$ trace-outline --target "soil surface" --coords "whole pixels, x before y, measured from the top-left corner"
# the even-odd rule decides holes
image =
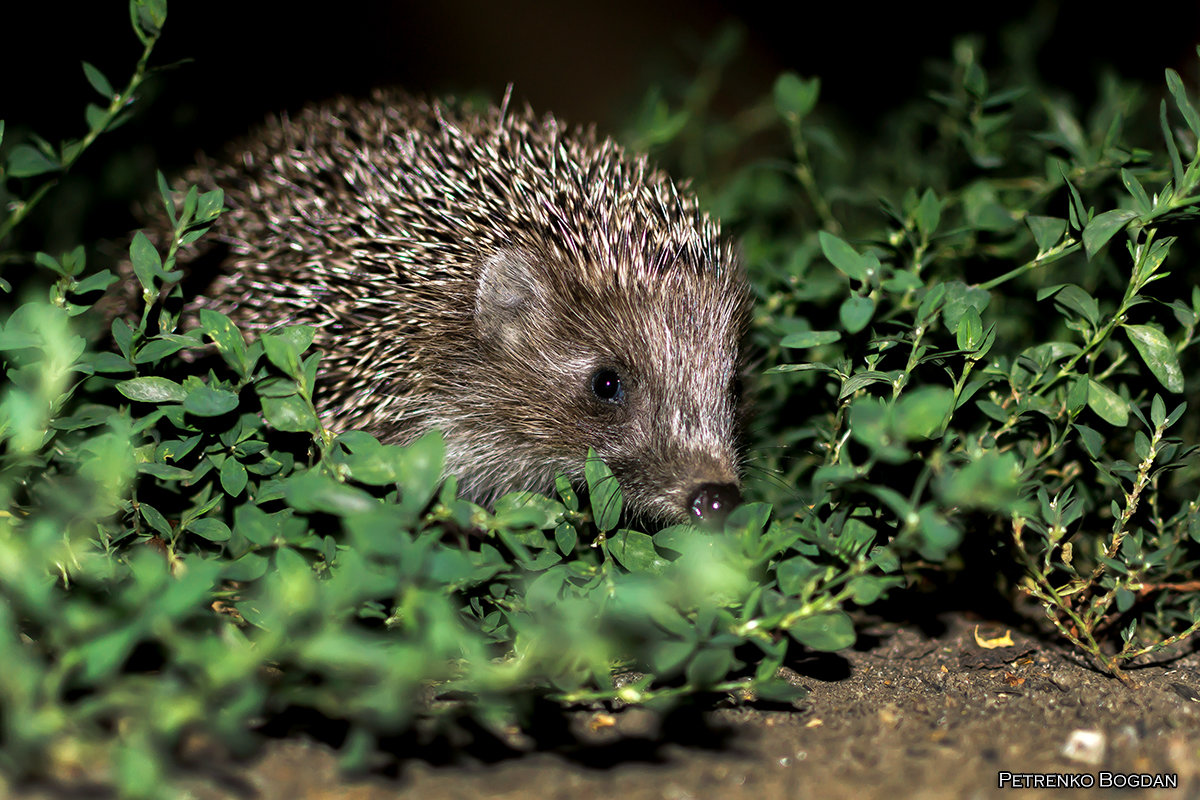
[[[1128,669],[1136,690],[1096,670],[1069,651],[1012,630],[1012,644],[988,649],[980,643],[1003,638],[1004,627],[978,624],[962,615],[947,615],[930,632],[882,621],[865,627],[855,650],[794,663],[792,679],[810,689],[806,698],[789,706],[735,705],[728,700],[664,717],[638,708],[577,711],[556,731],[538,733],[539,740],[526,750],[479,746],[427,748],[401,746],[397,775],[353,778],[340,774],[332,748],[295,735],[270,742],[254,761],[228,764],[213,778],[212,764],[184,781],[198,800],[257,800],[422,798],[544,798],[645,800],[810,798],[882,800],[1019,797],[1023,800],[1057,797],[1192,800],[1200,797],[1200,652],[1160,655],[1154,663]],[[1131,781],[1160,783],[1160,787],[1111,788]],[[1045,781],[1075,781],[1076,788],[1046,788]],[[64,796],[43,786],[27,796]]]

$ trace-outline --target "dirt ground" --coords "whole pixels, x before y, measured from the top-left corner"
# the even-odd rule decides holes
[[[1005,634],[1005,628],[953,614],[939,617],[925,631],[882,621],[865,626],[855,649],[796,662],[794,679],[809,689],[809,696],[789,707],[747,707],[719,701],[706,709],[661,716],[641,709],[579,711],[556,729],[552,722],[528,751],[481,746],[426,748],[398,745],[399,766],[395,775],[352,779],[340,774],[331,748],[295,735],[271,741],[257,759],[212,770],[213,763],[184,780],[189,794],[199,800],[354,800],[471,798],[543,798],[647,800],[813,798],[879,800],[982,800],[986,798],[1200,798],[1200,653],[1193,647],[1128,671],[1140,686],[1136,690],[1094,670],[1069,651],[1012,630],[1013,645],[987,650],[977,642]],[[1128,784],[1131,775],[1138,781],[1177,781],[1176,788],[1105,788],[1102,783]],[[1046,779],[1083,782],[1083,788],[1038,788]],[[42,787],[22,797],[80,796]]]
[[[805,699],[788,708],[724,707],[663,718],[641,709],[579,712],[571,717],[566,746],[539,745],[533,752],[426,758],[418,750],[404,760],[395,778],[340,779],[332,751],[321,745],[289,738],[272,743],[259,760],[236,768],[220,784],[200,779],[189,787],[200,800],[258,797],[262,800],[422,798],[545,798],[647,800],[813,798],[878,800],[1011,797],[1034,798],[1200,798],[1200,652],[1170,655],[1129,671],[1140,686],[1136,691],[1092,669],[1071,653],[1013,630],[1013,645],[987,650],[976,642],[976,621],[950,614],[929,632],[882,622],[867,626],[854,650],[797,663],[795,679],[811,690]],[[1102,788],[1102,782],[1127,783],[1131,774],[1139,780],[1177,781],[1177,788]],[[1069,773],[1091,788],[1038,788],[1037,783]],[[1002,626],[980,625],[982,640],[1005,633]],[[1014,773],[1001,788],[1004,773]]]

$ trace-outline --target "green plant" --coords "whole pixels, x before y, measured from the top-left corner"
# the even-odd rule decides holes
[[[405,447],[385,446],[360,431],[331,435],[313,408],[321,368],[310,327],[283,328],[248,342],[225,316],[205,310],[194,329],[180,329],[178,251],[198,241],[223,211],[221,191],[173,190],[161,175],[157,185],[172,232],[160,251],[140,232],[129,246],[129,280],[137,280],[142,304],[112,322],[105,342],[88,343],[75,325],[101,314],[92,304],[117,279],[109,269],[90,274],[82,246],[62,256],[5,254],[51,278],[48,295],[37,296],[32,279],[0,329],[0,346],[8,376],[0,406],[0,661],[0,767],[9,775],[55,774],[76,765],[134,797],[164,792],[174,749],[196,735],[240,753],[257,743],[256,725],[296,710],[315,713],[343,731],[342,754],[347,766],[365,767],[384,757],[373,742],[406,731],[419,720],[447,727],[468,716],[503,737],[537,700],[669,704],[704,691],[790,701],[803,693],[777,676],[792,640],[814,649],[837,650],[855,639],[845,602],[870,603],[900,581],[896,571],[909,546],[940,555],[947,542],[878,543],[858,512],[771,521],[767,505],[738,508],[720,533],[679,526],[651,533],[621,528],[621,498],[607,466],[594,458],[587,463],[587,496],[560,480],[556,498],[512,494],[486,509],[456,498],[456,480],[440,480],[444,447],[436,434]],[[162,2],[132,1],[134,28],[147,47],[130,86],[136,88],[167,10]],[[34,176],[18,168],[30,154],[20,146],[9,151],[7,179]]]
[[[53,188],[57,183],[56,176],[66,173],[98,137],[124,124],[132,114],[131,107],[138,97],[137,92],[150,73],[149,60],[160,35],[166,16],[166,0],[147,0],[129,4],[132,28],[144,47],[132,76],[122,90],[117,91],[103,73],[87,61],[81,63],[88,83],[105,101],[106,105],[88,104],[85,113],[88,130],[82,138],[65,140],[57,147],[33,133],[28,134],[29,143],[20,143],[8,150],[3,178],[43,178],[27,197],[17,197],[10,203],[7,215],[0,219],[0,244],[4,241]],[[4,128],[0,122],[0,142],[3,138]]]
[[[1017,588],[1040,602],[1055,630],[1122,679],[1120,664],[1188,637],[1200,627],[1195,417],[1185,416],[1185,395],[1194,395],[1200,295],[1189,267],[1196,255],[1200,118],[1176,72],[1166,70],[1168,94],[1154,116],[1141,113],[1136,90],[1109,78],[1086,122],[1078,121],[1067,100],[1036,84],[994,89],[972,41],[958,43],[947,89],[887,120],[887,141],[847,152],[854,135],[832,129],[815,115],[820,82],[783,74],[770,101],[787,126],[792,163],[702,175],[722,216],[738,225],[762,307],[756,336],[777,378],[763,389],[760,414],[775,423],[758,447],[788,490],[762,485],[777,506],[827,518],[850,506],[878,538],[895,546],[916,536],[949,550],[964,536],[986,541],[996,559],[974,568],[1017,575]],[[761,111],[749,110],[732,123],[710,118],[671,121],[675,129],[702,131],[709,164],[727,164],[731,145],[763,130]],[[824,403],[800,403],[816,393]]]
[[[261,725],[301,710],[327,722],[347,766],[363,768],[387,757],[374,743],[415,727],[458,727],[465,717],[504,738],[537,701],[671,704],[708,692],[789,701],[802,693],[779,676],[791,648],[837,650],[855,641],[847,604],[870,605],[915,575],[964,567],[956,550],[965,537],[988,544],[991,568],[1042,603],[1058,631],[1119,675],[1120,663],[1190,635],[1197,628],[1195,420],[1180,409],[1192,386],[1200,295],[1181,270],[1194,250],[1197,115],[1173,72],[1167,86],[1187,130],[1174,130],[1165,107],[1153,123],[1166,148],[1142,148],[1134,91],[1110,81],[1086,125],[1076,120],[1067,102],[1034,85],[993,92],[971,43],[959,44],[947,90],[900,113],[884,146],[845,154],[850,137],[820,116],[818,82],[785,74],[765,100],[728,122],[708,111],[737,37],[724,36],[677,107],[662,93],[648,104],[637,139],[685,160],[717,212],[738,230],[759,298],[753,338],[772,367],[758,382],[752,497],[718,533],[681,526],[650,532],[622,528],[619,493],[605,464],[590,459],[585,488],[559,481],[556,496],[508,495],[488,510],[457,498],[455,480],[441,481],[443,446],[436,434],[397,448],[355,431],[332,435],[313,408],[321,370],[311,328],[282,328],[249,342],[223,315],[204,311],[196,328],[180,328],[178,250],[194,243],[222,213],[222,193],[157,185],[173,232],[160,250],[137,234],[128,257],[142,300],[96,344],[79,335],[115,274],[89,270],[82,246],[57,257],[6,250],[0,260],[36,267],[4,316],[0,345],[7,376],[0,409],[0,767],[8,775],[60,774],[77,765],[131,797],[164,794],[179,743],[197,736],[241,753],[257,745]],[[0,222],[7,235],[50,189],[25,182],[63,170],[129,106],[166,15],[164,2],[132,0],[133,27],[146,48],[127,91],[118,95],[90,68],[87,79],[111,101],[81,144],[48,147],[10,147],[2,179],[23,197]],[[758,147],[769,157],[747,166],[742,154]]]

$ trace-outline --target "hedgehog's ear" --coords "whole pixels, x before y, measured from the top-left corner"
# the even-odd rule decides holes
[[[527,254],[512,250],[501,250],[485,261],[480,271],[476,292],[475,317],[477,333],[484,341],[498,339],[507,343],[515,343],[527,328],[532,313],[539,304],[541,296],[535,276],[533,261]]]

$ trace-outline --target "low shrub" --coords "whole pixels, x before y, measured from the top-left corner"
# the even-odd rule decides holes
[[[76,765],[134,797],[161,793],[174,750],[195,735],[244,753],[269,721],[299,710],[329,722],[347,767],[369,767],[385,757],[376,742],[422,726],[474,725],[505,739],[539,701],[671,704],[704,692],[785,702],[803,695],[778,670],[797,649],[838,650],[855,641],[848,606],[869,606],[905,584],[965,569],[963,539],[1006,588],[1040,602],[1054,630],[1119,677],[1122,664],[1195,633],[1198,622],[1195,415],[1189,415],[1200,293],[1188,271],[1195,252],[1200,117],[1174,71],[1148,137],[1136,90],[1110,80],[1086,120],[1040,85],[994,86],[970,41],[958,45],[946,85],[898,113],[887,142],[858,145],[818,112],[819,82],[786,73],[763,102],[732,120],[715,116],[707,100],[732,39],[714,45],[703,77],[678,104],[661,94],[648,102],[632,137],[667,161],[683,158],[713,209],[738,235],[759,296],[752,339],[760,354],[749,502],[718,533],[681,526],[646,532],[622,527],[619,492],[602,462],[590,459],[585,488],[560,480],[556,496],[508,495],[488,510],[457,498],[455,480],[440,481],[444,445],[435,433],[406,447],[386,446],[360,431],[331,435],[313,408],[321,368],[310,327],[283,328],[249,342],[225,316],[206,310],[197,329],[179,328],[177,250],[199,239],[222,211],[223,195],[157,181],[175,235],[160,252],[140,233],[128,249],[142,307],[95,337],[98,298],[119,279],[114,269],[92,269],[84,247],[57,254],[14,250],[12,235],[91,143],[129,115],[167,14],[164,0],[131,0],[132,27],[146,49],[123,90],[85,63],[85,78],[105,104],[88,106],[86,135],[56,147],[34,136],[5,144],[0,249],[11,300],[0,335],[7,377],[0,404],[0,767],[11,776],[57,774]]]

